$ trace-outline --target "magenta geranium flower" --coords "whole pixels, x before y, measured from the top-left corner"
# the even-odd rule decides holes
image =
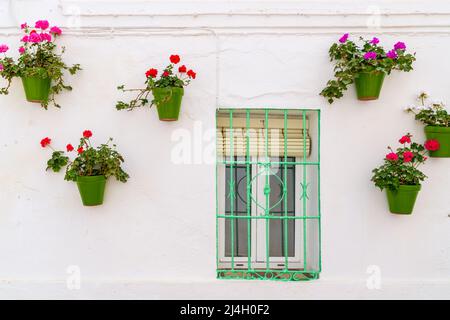
[[[50,33],[54,34],[55,35],[60,35],[62,34],[62,30],[59,27],[55,26],[50,29]]]
[[[406,48],[406,46],[404,42],[398,42],[394,45],[394,49],[397,50],[405,50]]]
[[[49,22],[46,20],[40,20],[35,23],[35,28],[38,28],[42,30],[46,30],[49,26]]]
[[[349,36],[348,32],[347,34],[346,32],[339,40],[340,43],[345,43],[347,40]]]
[[[0,53],[4,53],[8,51],[9,49],[9,47],[7,45],[3,44],[1,45],[0,46]]]
[[[64,47],[58,54],[56,43],[53,43],[57,36],[61,34],[61,29],[56,26],[50,27],[48,20],[39,20],[31,25],[24,23],[19,24],[20,28],[20,36],[18,37],[21,41],[15,50],[17,58],[6,56],[9,49],[7,45],[0,42],[0,62],[3,66],[0,75],[7,83],[0,86],[0,93],[7,95],[14,78],[24,76],[30,76],[34,77],[34,74],[28,74],[27,70],[32,69],[39,69],[39,74],[38,78],[51,78],[52,75],[57,74],[59,79],[53,83],[52,92],[47,93],[43,92],[42,99],[36,99],[44,109],[47,109],[49,103],[53,103],[56,107],[60,106],[54,101],[54,95],[59,93],[64,90],[71,90],[71,87],[67,85],[63,80],[63,74],[66,70],[72,75],[81,69],[79,64],[68,66],[61,61],[61,56],[64,51]],[[25,85],[26,91],[28,90]]]
[[[379,43],[380,42],[378,38],[374,37],[370,42],[371,44],[375,45]]]
[[[35,32],[34,32],[29,35],[29,42],[36,43],[38,43],[42,41],[41,36]]]
[[[4,68],[3,64],[0,64],[0,72],[4,70]]]
[[[368,52],[364,54],[363,58],[366,60],[375,60],[377,57],[377,53],[375,52]]]
[[[46,41],[51,42],[52,40],[52,38],[50,34],[48,33],[42,33],[40,34],[41,40],[42,41]]]
[[[395,59],[399,56],[398,55],[395,49],[390,50],[388,53],[387,51],[386,57],[391,59]]]

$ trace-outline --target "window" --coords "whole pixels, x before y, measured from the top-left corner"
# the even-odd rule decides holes
[[[217,202],[217,274],[219,278],[291,280],[305,280],[317,278],[320,272],[320,183],[319,130],[320,112],[316,110],[294,110],[222,109],[217,112]]]

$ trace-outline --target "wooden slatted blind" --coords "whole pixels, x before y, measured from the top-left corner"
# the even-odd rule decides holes
[[[233,115],[233,125],[231,129],[230,124],[230,118],[228,113],[221,115],[220,113],[217,118],[217,154],[220,156],[231,156],[231,136],[233,136],[233,156],[245,156],[247,149],[247,133],[249,142],[249,156],[266,156],[266,126],[264,116],[259,114],[251,114],[248,125],[247,124],[246,114],[235,112]],[[285,131],[285,122],[283,116],[270,115],[268,120],[267,131],[268,129],[267,137],[268,155],[272,157],[283,157],[285,149],[285,135],[287,143],[287,156],[292,157],[303,157],[304,149],[304,144],[306,144],[306,155],[309,156],[311,149],[311,141],[308,130],[310,121],[306,120],[306,137],[304,137],[303,120],[301,116],[293,115],[289,115],[287,119],[287,128]]]

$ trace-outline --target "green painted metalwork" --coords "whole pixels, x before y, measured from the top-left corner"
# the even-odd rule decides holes
[[[235,257],[234,252],[235,243],[234,238],[234,232],[235,218],[232,218],[231,223],[231,270],[234,270],[234,261]],[[231,198],[230,203],[230,209],[231,215],[232,217],[234,212],[234,194],[235,196],[234,185],[233,174],[231,174],[230,187],[230,195],[233,195]],[[233,110],[229,110],[230,120],[230,136],[233,137]],[[235,139],[231,138],[231,143],[230,147],[231,155],[231,159],[234,159],[234,147],[233,143]],[[231,164],[231,173],[233,173],[233,164]]]
[[[217,269],[217,278],[219,279],[256,280],[267,280],[290,281],[302,281],[313,280],[318,279],[319,275],[317,271],[302,271],[268,270],[244,270],[234,271],[223,269]]]
[[[222,279],[272,280],[285,281],[301,281],[317,279],[321,271],[321,222],[320,187],[320,110],[310,109],[245,109],[245,157],[235,157],[233,117],[236,110],[242,113],[243,109],[230,109],[218,109],[218,114],[228,113],[229,122],[229,153],[216,160],[216,229],[217,237],[216,246],[217,278]],[[284,155],[274,159],[269,153],[269,122],[273,113],[278,115],[282,114],[284,133]],[[250,152],[250,126],[253,112],[257,112],[264,118],[264,157],[251,157]],[[289,135],[288,120],[291,113],[301,121],[302,134],[303,156],[299,158],[288,157],[288,145]],[[288,166],[294,166],[301,178],[296,187],[294,197],[301,203],[300,207],[296,207],[294,215],[288,215]],[[239,165],[245,166],[246,182],[246,203],[243,210],[234,207],[239,184],[233,173]],[[230,257],[225,268],[219,254],[220,244],[220,231],[219,224],[222,220],[223,224],[230,223]],[[228,185],[229,193],[223,200],[229,202],[229,210],[226,214],[219,209],[219,197],[223,197],[219,192],[218,184],[219,170],[225,167],[230,171]],[[264,233],[265,261],[255,260],[254,245],[252,235],[254,227],[259,220],[265,227]],[[295,231],[297,220],[301,225],[302,236],[298,237],[294,234],[295,246],[299,248],[301,257],[301,266],[292,262],[289,255],[289,224],[293,222]],[[270,256],[271,231],[270,223],[280,221],[281,255],[279,261]],[[246,257],[241,254],[240,259],[236,260],[238,236],[237,221],[246,221],[247,243],[247,253]],[[265,203],[260,203],[254,193],[253,183],[264,175],[264,187],[262,191]],[[270,177],[274,177],[281,190],[278,200],[271,203],[271,191]],[[311,128],[315,134],[311,139],[311,144],[317,148],[313,155],[308,155],[307,142]],[[285,208],[278,215],[271,213],[282,202]],[[279,177],[270,170],[274,167],[283,167]],[[257,173],[251,178],[252,166],[259,168]],[[317,189],[312,188],[313,184],[307,179],[316,179]],[[260,216],[251,209],[262,210]],[[316,196],[310,196],[316,191]],[[317,201],[316,206],[311,201]],[[317,213],[311,212],[317,208]],[[247,214],[241,215],[246,210]]]
[[[247,161],[246,165],[247,183],[246,193],[247,197],[246,196],[247,202],[246,206],[247,208],[247,213],[251,211],[251,198],[252,180],[248,179],[250,170],[250,165],[248,161]],[[248,270],[252,270],[251,261],[252,250],[251,241],[251,220],[247,220],[247,251],[248,255],[247,259],[248,266]],[[248,160],[250,154],[249,150],[250,144],[249,130],[250,122],[250,113],[248,109],[246,112],[246,160]]]

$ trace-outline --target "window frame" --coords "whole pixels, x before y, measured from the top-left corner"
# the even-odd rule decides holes
[[[266,234],[265,230],[268,219],[249,219],[251,222],[251,266],[256,269],[265,268],[267,265],[267,259],[265,247],[266,241]],[[303,265],[303,248],[295,239],[302,237],[302,228],[300,219],[295,219],[294,248],[295,253],[293,257],[288,257],[289,267],[300,269]],[[225,255],[226,239],[225,224],[226,226],[226,218],[219,221],[219,268],[231,268],[231,262],[232,258]],[[254,162],[250,169],[252,185],[252,190],[255,190],[256,199],[265,199],[264,188],[265,183],[264,179],[253,179],[253,177],[264,177],[264,175],[258,175],[260,170],[265,170],[258,167]],[[226,175],[227,165],[218,172],[218,194],[225,195],[219,201],[219,212],[225,213],[226,191]],[[285,266],[285,260],[283,256],[270,256],[269,266],[273,269],[283,269]],[[235,269],[243,269],[248,268],[248,256],[242,257],[234,256]],[[251,201],[251,216],[264,215],[264,210],[258,207],[254,201]],[[300,214],[300,210],[301,200],[294,195],[294,215]],[[295,172],[294,185],[299,185],[301,181],[300,171],[296,169],[294,164]],[[259,161],[262,157],[252,156],[250,161],[255,162]],[[297,157],[293,157],[295,162],[301,160]],[[283,157],[279,157],[280,163]]]
[[[253,279],[285,281],[304,281],[318,279],[322,268],[321,249],[321,222],[320,177],[320,109],[219,108],[216,114],[216,139],[217,143],[216,174],[216,270],[218,279]],[[219,212],[219,191],[225,191],[218,182],[225,179],[226,169],[221,176],[219,168],[229,165],[238,165],[245,164],[248,168],[254,161],[244,161],[224,160],[228,157],[232,159],[243,154],[242,145],[247,146],[243,156],[253,155],[254,150],[251,143],[256,143],[249,134],[249,130],[256,124],[251,124],[250,115],[257,119],[265,119],[263,124],[265,140],[264,162],[257,164],[269,169],[275,165],[296,165],[296,181],[301,171],[301,182],[295,195],[301,202],[301,215],[293,217],[281,217],[280,221],[289,221],[293,219],[300,222],[303,227],[303,238],[295,241],[301,241],[300,248],[304,248],[303,253],[304,259],[302,268],[297,269],[290,264],[285,249],[284,254],[285,267],[272,265],[272,258],[261,267],[254,265],[255,261],[254,257],[236,257],[233,250],[230,265],[224,265],[220,255],[220,248],[219,239],[221,232],[221,221],[239,218],[239,216],[228,217],[225,212]],[[291,145],[291,138],[285,136],[282,149],[283,161],[277,162],[272,161],[268,158],[274,155],[269,151],[270,145],[268,131],[272,128],[279,128],[280,121],[270,124],[268,115],[273,111],[274,119],[280,119],[280,112],[284,117],[284,132],[290,128],[294,130],[300,125],[302,137],[300,141],[294,137]],[[264,206],[265,215],[261,218],[250,217],[251,221],[260,219],[267,220],[277,218],[270,218],[269,198],[270,188],[268,179],[265,179],[264,195],[266,200]],[[245,138],[237,137],[237,143],[233,146],[234,128],[247,131]],[[288,155],[295,156],[290,152],[294,152],[297,159],[292,163],[287,160]],[[294,119],[293,127],[287,124],[290,119]],[[284,246],[288,246],[287,237],[284,237]],[[244,126],[242,121],[243,117],[247,119]],[[265,233],[270,231],[267,223]],[[267,244],[265,249],[269,252],[270,248]],[[233,119],[239,120],[234,126]],[[230,184],[235,188],[231,177]],[[261,128],[260,124],[256,123],[257,128]],[[311,139],[310,134],[317,138]],[[287,191],[283,189],[285,196]],[[260,152],[256,153],[261,156]]]

